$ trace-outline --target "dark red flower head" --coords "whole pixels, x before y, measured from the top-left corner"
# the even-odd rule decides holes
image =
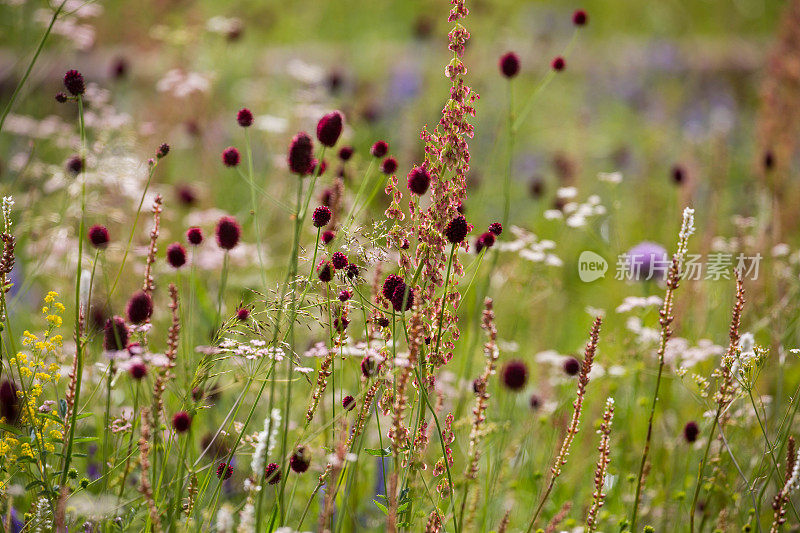
[[[104,349],[108,351],[121,351],[127,347],[129,335],[127,327],[123,318],[119,316],[115,316],[107,320],[104,326]]]
[[[67,90],[74,96],[82,95],[85,91],[85,83],[82,74],[78,71],[73,69],[66,72],[63,82]]]
[[[332,242],[335,238],[335,232],[331,231],[332,230],[327,230],[322,233],[321,239],[324,245],[326,245]]]
[[[216,472],[216,476],[220,479],[227,480],[232,477],[234,471],[233,467],[229,464],[225,462],[220,462],[217,467]]]
[[[95,248],[104,249],[108,246],[110,239],[108,230],[105,226],[99,225],[93,225],[88,232],[88,236],[91,243]]]
[[[244,322],[245,321],[249,318],[250,314],[250,310],[246,307],[240,307],[239,309],[238,307],[236,314],[237,320]]]
[[[558,72],[563,71],[566,65],[565,59],[561,56],[556,56],[552,61],[551,65],[553,69],[554,70]]]
[[[577,9],[573,14],[572,19],[574,25],[579,26],[585,26],[588,22],[588,16],[585,10],[581,9]]]
[[[501,73],[507,78],[512,78],[516,76],[520,69],[520,60],[516,53],[512,52],[508,52],[501,56],[498,62]]]
[[[771,150],[767,150],[763,155],[762,162],[763,166],[766,171],[770,171],[774,168],[775,164],[775,158],[774,154]]]
[[[391,299],[394,292],[395,288],[401,284],[404,284],[404,280],[401,276],[394,274],[390,274],[385,280],[382,287],[382,294],[387,300]]]
[[[387,157],[382,161],[381,166],[381,172],[387,175],[391,175],[395,173],[397,169],[398,165],[396,159],[393,157]]]
[[[170,146],[166,143],[162,143],[159,147],[156,153],[156,158],[160,159],[164,157],[168,154],[170,150]]]
[[[407,311],[412,307],[414,300],[414,291],[404,283],[402,283],[395,288],[391,298],[391,302],[394,310],[398,312]]]
[[[197,227],[190,227],[186,233],[186,237],[188,242],[193,245],[196,246],[202,243],[203,239],[203,234],[201,228]]]
[[[55,100],[59,103],[65,103],[67,100],[67,96],[64,92],[58,91],[55,96]]]
[[[192,420],[189,414],[185,411],[179,411],[173,416],[172,421],[172,425],[177,433],[183,433],[189,430]]]
[[[291,456],[289,461],[290,467],[295,473],[303,473],[307,471],[310,465],[310,454],[306,448],[301,446],[297,448]]]
[[[182,244],[176,242],[171,244],[167,248],[167,261],[173,268],[177,269],[185,265],[186,261],[186,251]]]
[[[689,443],[694,443],[697,439],[699,435],[700,430],[698,425],[695,421],[691,421],[686,424],[684,428],[683,433],[685,440]]]
[[[352,146],[345,146],[340,149],[338,154],[340,159],[343,161],[348,161],[352,156],[354,152]]]
[[[318,206],[314,211],[312,215],[312,222],[315,227],[320,228],[324,227],[330,222],[332,214],[330,208],[326,206]]]
[[[345,302],[351,299],[352,298],[352,294],[349,290],[345,289],[343,289],[339,294],[338,298],[341,302]]]
[[[132,296],[128,301],[126,310],[128,321],[134,324],[140,324],[146,321],[152,316],[153,310],[153,301],[149,294],[143,291],[139,291]]]
[[[488,227],[488,230],[496,236],[500,236],[502,234],[503,228],[501,223],[499,222],[493,222],[495,223],[491,223]]]
[[[195,204],[197,200],[197,195],[195,191],[192,186],[185,184],[176,186],[176,191],[179,202],[185,206],[191,206]]]
[[[671,176],[674,183],[679,185],[683,183],[686,179],[686,172],[683,166],[677,164],[672,167],[671,172]]]
[[[331,261],[335,269],[339,270],[344,268],[348,265],[348,261],[347,257],[344,253],[340,252],[335,252],[331,257]]]
[[[484,248],[490,248],[494,245],[495,241],[495,235],[491,232],[485,232],[479,236],[476,240],[475,245],[476,253],[480,253]]]
[[[79,156],[76,155],[69,158],[67,162],[67,170],[71,173],[76,175],[80,173],[83,169],[84,164],[83,159]]]
[[[352,280],[352,279],[356,278],[359,274],[359,268],[356,264],[352,263],[349,263],[347,267],[346,272],[347,278]]]
[[[254,118],[252,112],[247,108],[243,108],[238,111],[237,116],[237,121],[240,126],[245,128],[251,126],[253,123]]]
[[[231,146],[227,148],[223,151],[221,156],[224,165],[228,167],[235,167],[239,165],[240,161],[240,154],[237,148]]]
[[[216,240],[219,247],[225,250],[232,250],[239,242],[241,234],[241,229],[236,219],[230,216],[224,216],[219,219],[216,229]]]
[[[382,316],[377,319],[378,326],[382,328],[384,328],[388,327],[390,322],[389,321],[386,317]]]
[[[332,147],[336,144],[342,132],[344,118],[341,112],[337,110],[323,116],[318,122],[316,132],[319,142],[325,146]]]
[[[356,404],[354,397],[351,395],[346,395],[342,400],[342,407],[347,411],[351,411],[355,408]]]
[[[431,177],[425,166],[414,166],[408,174],[407,179],[407,185],[409,190],[413,193],[419,196],[424,195],[430,185]]]
[[[348,327],[350,322],[348,318],[344,317],[335,317],[333,324],[333,329],[339,333],[343,333]]]
[[[271,485],[275,485],[280,482],[282,473],[277,463],[269,463],[265,469],[265,480]]]
[[[317,268],[318,276],[321,281],[325,283],[330,282],[333,278],[334,268],[329,261],[323,260]]]
[[[572,376],[577,375],[580,370],[581,363],[577,359],[573,357],[569,357],[564,361],[563,366],[564,371],[567,375]]]
[[[524,387],[527,381],[528,371],[526,364],[524,362],[517,360],[512,360],[504,365],[501,376],[502,382],[507,388],[513,391],[519,391]]]
[[[4,380],[0,385],[0,417],[5,418],[4,422],[11,425],[16,424],[20,414],[19,407],[19,399],[17,393],[17,388],[15,384],[8,380]]]
[[[305,132],[300,132],[293,137],[290,143],[288,155],[288,166],[291,172],[301,176],[308,174],[313,170],[314,166],[312,155],[313,149],[313,143],[311,137]]]
[[[388,149],[389,147],[387,142],[380,140],[374,143],[370,151],[371,155],[378,158],[383,157],[388,153]]]
[[[457,244],[463,241],[469,230],[466,219],[463,215],[459,215],[449,222],[444,231],[444,235],[451,244]]]
[[[532,410],[536,411],[537,410],[541,407],[542,399],[535,393],[530,396],[529,400],[529,404]]]
[[[137,362],[132,364],[129,368],[129,373],[132,378],[138,381],[144,378],[147,374],[147,369],[146,365],[142,362]]]
[[[367,378],[369,378],[377,374],[379,367],[377,360],[371,355],[366,355],[362,360],[361,365],[362,375]]]

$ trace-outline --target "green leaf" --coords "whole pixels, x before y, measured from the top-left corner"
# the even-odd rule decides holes
[[[385,457],[391,455],[391,448],[387,446],[387,447],[383,449],[377,448],[379,449],[370,449],[368,448],[364,450],[367,454],[374,456],[378,456]]]
[[[376,500],[373,500],[373,501],[384,514],[388,516],[388,509],[384,505],[380,503]]]

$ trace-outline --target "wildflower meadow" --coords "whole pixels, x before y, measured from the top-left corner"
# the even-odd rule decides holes
[[[694,2],[463,0],[232,1],[0,0],[0,522],[5,532],[567,532],[800,532],[800,95],[800,0],[699,0]]]

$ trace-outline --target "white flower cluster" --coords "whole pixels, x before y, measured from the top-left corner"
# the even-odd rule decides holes
[[[550,266],[562,266],[563,262],[559,257],[550,252],[556,245],[554,241],[548,240],[543,240],[539,241],[536,235],[518,226],[512,226],[509,231],[516,237],[511,241],[500,241],[495,244],[495,248],[501,251],[514,252],[524,259],[536,263],[543,263]]]
[[[550,220],[560,219],[565,218],[567,226],[575,228],[586,226],[591,217],[599,216],[606,213],[606,208],[600,203],[602,199],[597,195],[591,195],[585,203],[581,203],[573,201],[565,203],[562,209],[551,209],[544,212],[544,218]],[[577,191],[574,187],[562,187],[557,192],[557,197],[561,200],[567,200],[575,198]]]
[[[663,301],[661,297],[654,295],[646,297],[626,297],[620,305],[616,309],[616,313],[626,313],[638,309],[645,309],[653,306],[657,307],[662,305]]]

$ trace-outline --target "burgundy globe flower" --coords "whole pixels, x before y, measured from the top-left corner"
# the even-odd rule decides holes
[[[671,172],[671,178],[674,183],[679,185],[683,183],[686,179],[686,172],[683,166],[677,164],[672,167]]]
[[[774,154],[771,150],[767,150],[763,155],[762,163],[765,171],[770,171],[774,168],[775,164],[775,158]]]
[[[335,252],[331,257],[331,261],[335,269],[339,270],[344,268],[348,265],[348,261],[347,257],[344,253],[340,252]]]
[[[186,251],[182,244],[176,242],[171,244],[167,248],[167,260],[170,265],[171,266],[176,269],[180,268],[185,265],[186,261]]]
[[[574,26],[585,26],[588,22],[588,16],[585,10],[581,9],[577,9],[573,14],[572,19]]]
[[[512,52],[508,52],[499,58],[499,68],[502,74],[507,78],[513,78],[519,73],[520,67],[520,60],[516,53]]]
[[[243,108],[238,111],[237,116],[237,121],[240,126],[244,128],[250,127],[253,123],[254,118],[252,112],[247,108]]]
[[[110,241],[109,233],[106,227],[101,225],[94,225],[89,229],[88,234],[89,240],[94,247],[100,249],[105,249],[108,245]]]
[[[217,467],[216,472],[216,476],[220,479],[227,480],[232,477],[234,471],[233,467],[229,464],[225,462],[220,462]]]
[[[501,376],[502,382],[507,388],[513,391],[519,391],[525,386],[528,376],[528,372],[527,365],[523,362],[519,360],[512,360],[504,365]]]
[[[541,407],[542,401],[540,397],[536,394],[535,393],[530,396],[529,400],[529,404],[532,410],[536,411],[537,410]]]
[[[177,433],[183,433],[189,430],[192,420],[189,414],[185,411],[179,411],[173,416],[172,421],[172,425]]]
[[[149,294],[143,291],[139,291],[130,298],[127,304],[126,310],[128,321],[134,324],[140,324],[146,321],[152,316],[153,310],[153,304],[152,299]]]
[[[700,430],[698,424],[694,421],[689,421],[685,426],[683,431],[684,439],[689,443],[694,443],[697,439],[699,435]]]
[[[463,241],[469,230],[466,219],[463,215],[459,215],[449,222],[444,231],[444,235],[451,244],[457,244]]]
[[[241,321],[242,322],[246,321],[248,319],[250,315],[250,311],[248,308],[244,307],[240,307],[239,309],[238,307],[236,314],[237,320]]]
[[[396,287],[392,295],[391,302],[394,310],[398,312],[407,311],[412,307],[414,300],[414,294],[413,289],[406,287],[408,286],[404,283]]]
[[[338,154],[340,159],[343,161],[348,161],[352,156],[354,152],[354,149],[350,146],[345,146],[340,149]]]
[[[332,147],[336,144],[342,132],[344,118],[341,112],[337,110],[323,116],[318,122],[316,132],[319,142],[325,146]]]
[[[387,142],[380,140],[375,142],[371,148],[370,152],[373,157],[379,158],[384,157],[388,152],[389,147]]]
[[[552,61],[551,65],[552,69],[558,72],[563,71],[566,65],[565,59],[560,56],[556,56]]]
[[[239,152],[236,148],[231,146],[227,148],[223,151],[221,156],[224,165],[228,167],[235,167],[239,165],[241,157]]]
[[[15,424],[19,418],[19,399],[16,385],[12,382],[8,380],[4,380],[0,385],[0,417],[4,418],[6,424]]]
[[[327,164],[326,160],[322,160],[321,163],[316,159],[313,159],[312,162],[310,174],[317,176],[321,176],[326,172],[327,168]]]
[[[67,90],[74,96],[78,96],[85,93],[85,84],[83,76],[79,71],[73,69],[66,72],[63,82]]]
[[[570,376],[574,376],[578,374],[581,365],[579,361],[574,357],[570,357],[563,361],[563,369],[566,374]]]
[[[496,236],[500,236],[502,234],[503,228],[501,223],[499,222],[493,222],[495,223],[491,223],[488,227],[488,230]]]
[[[430,184],[431,178],[430,174],[424,166],[416,166],[408,173],[407,180],[407,185],[409,190],[416,195],[421,196],[425,194]]]
[[[398,165],[396,159],[392,157],[387,157],[382,161],[381,166],[381,172],[387,175],[391,175],[395,173],[397,169]]]
[[[147,368],[145,364],[141,362],[136,362],[131,365],[128,370],[131,377],[137,381],[143,379],[147,374]]]
[[[345,302],[351,299],[352,298],[352,294],[349,290],[345,289],[339,292],[338,298],[341,302]]]
[[[390,300],[396,288],[401,284],[405,284],[403,279],[401,276],[394,274],[390,274],[385,280],[382,287],[382,293],[384,297],[388,300]]]
[[[355,279],[359,274],[359,267],[355,264],[353,263],[349,263],[346,270],[346,275],[348,279]]]
[[[312,160],[313,144],[311,137],[305,132],[300,132],[294,136],[290,143],[288,155],[288,166],[291,172],[301,176],[309,174],[314,167]]]
[[[389,321],[387,317],[382,316],[377,319],[377,322],[379,326],[379,327],[384,328],[388,327],[390,322]]]
[[[162,143],[159,147],[156,153],[156,157],[159,159],[166,157],[167,156],[170,150],[170,146],[166,143]]]
[[[378,363],[374,357],[369,354],[362,359],[361,366],[362,375],[366,378],[369,378],[377,374],[379,367]]]
[[[187,230],[186,235],[187,241],[192,245],[196,246],[201,244],[203,240],[203,234],[201,228],[197,227],[191,227]]]
[[[84,162],[82,158],[78,155],[74,155],[68,159],[66,166],[68,172],[74,175],[80,174],[84,167]]]
[[[476,239],[475,246],[476,253],[480,253],[485,247],[487,249],[492,247],[495,242],[495,235],[491,232],[485,232]]]
[[[324,245],[326,245],[332,242],[335,238],[335,232],[331,231],[332,230],[327,230],[322,233],[321,239]]]
[[[640,280],[665,279],[670,263],[667,252],[663,247],[655,243],[645,241],[637,245],[629,250],[627,256],[627,264],[633,279]]]
[[[323,260],[319,265],[317,269],[318,277],[321,281],[325,283],[329,283],[333,278],[334,268],[329,261]]]
[[[318,206],[314,211],[312,215],[312,222],[315,227],[320,228],[324,227],[330,222],[332,215],[330,208],[326,206]]]
[[[346,330],[349,325],[350,321],[345,317],[338,317],[334,319],[333,326],[334,330],[338,332],[338,333],[342,333]]]
[[[265,480],[271,485],[275,485],[279,483],[281,479],[282,473],[277,463],[269,463],[265,469]]]
[[[107,320],[104,326],[104,349],[107,351],[121,351],[127,347],[129,335],[127,326],[123,318],[119,316],[115,316]]]
[[[225,250],[232,250],[239,242],[241,234],[241,228],[235,218],[228,216],[224,216],[219,219],[216,229],[216,240],[219,247]]]
[[[356,404],[354,397],[350,395],[346,395],[342,400],[342,407],[347,411],[351,411],[355,408]]]
[[[179,201],[182,205],[189,207],[193,206],[197,200],[197,195],[193,187],[187,184],[183,184],[176,187],[176,194]]]
[[[310,454],[305,447],[302,446],[297,448],[291,456],[289,461],[290,467],[295,473],[303,473],[307,471],[310,465]]]
[[[66,102],[68,97],[67,96],[64,92],[58,91],[55,96],[55,100],[59,103],[64,103]]]

